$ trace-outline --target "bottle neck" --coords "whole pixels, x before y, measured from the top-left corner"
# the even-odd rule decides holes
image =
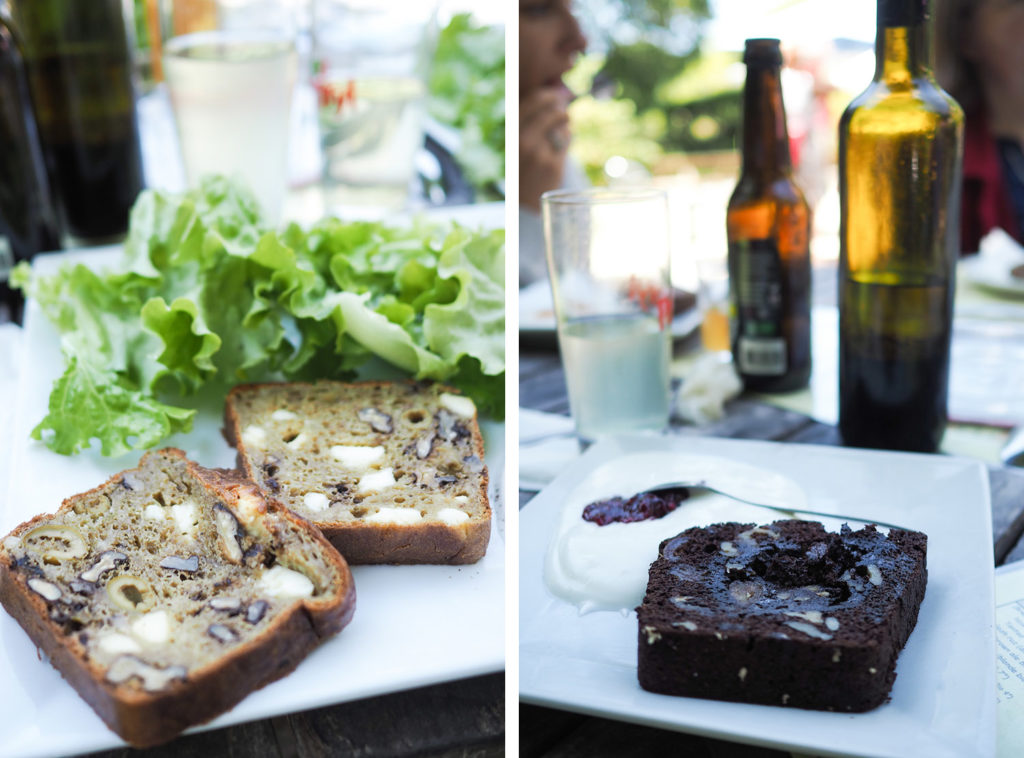
[[[909,83],[912,79],[931,76],[933,67],[930,28],[928,21],[928,0],[878,0],[878,22],[876,38],[876,61],[875,80],[892,84]]]
[[[749,176],[771,179],[791,172],[791,163],[787,127],[781,87],[780,70],[779,66],[769,67],[748,67],[744,93],[742,173]]]

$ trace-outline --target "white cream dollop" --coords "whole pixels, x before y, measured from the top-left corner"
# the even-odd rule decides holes
[[[752,487],[759,477],[766,482],[781,479],[778,474],[745,464],[709,456],[688,456],[683,460],[676,454],[643,454],[629,455],[606,464],[608,471],[599,470],[568,495],[556,532],[551,539],[545,561],[544,582],[553,594],[577,606],[581,613],[602,610],[631,611],[643,601],[650,565],[657,557],[660,542],[691,527],[729,521],[768,523],[785,517],[772,510],[750,505],[721,495],[710,493],[691,498],[663,518],[629,523],[617,522],[599,526],[582,518],[583,509],[588,503],[616,495],[627,497],[670,478],[698,480],[712,472],[720,480],[730,474]],[[801,501],[794,497],[794,507],[799,507]],[[802,495],[795,484],[790,482],[796,493]],[[613,489],[608,489],[612,480],[616,482]]]

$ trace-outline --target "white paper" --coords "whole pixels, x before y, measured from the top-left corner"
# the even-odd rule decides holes
[[[1013,758],[1024,755],[1024,561],[1019,561],[999,568],[996,572],[996,649],[997,735],[998,757]]]

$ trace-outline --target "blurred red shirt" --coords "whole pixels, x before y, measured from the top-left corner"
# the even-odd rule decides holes
[[[1021,225],[1015,215],[1003,167],[998,141],[989,130],[987,119],[983,113],[974,113],[967,118],[965,132],[961,229],[961,253],[969,254],[978,252],[981,239],[994,228],[999,227],[1018,240],[1022,241]]]

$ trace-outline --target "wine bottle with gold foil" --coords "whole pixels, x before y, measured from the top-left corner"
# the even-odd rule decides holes
[[[839,123],[839,157],[841,213],[839,287],[839,430],[847,445],[930,452],[939,448],[946,424],[955,267],[958,251],[964,117],[961,107],[937,85],[933,74],[928,0],[878,0],[875,77],[867,89],[850,103]]]
[[[809,207],[793,178],[780,75],[782,61],[778,39],[755,39],[746,41],[744,61],[748,69],[743,98],[743,131],[741,175],[727,207],[728,258],[731,306],[731,340],[735,366],[747,390],[767,392],[788,392],[808,385],[811,367],[810,336],[810,310]]]

